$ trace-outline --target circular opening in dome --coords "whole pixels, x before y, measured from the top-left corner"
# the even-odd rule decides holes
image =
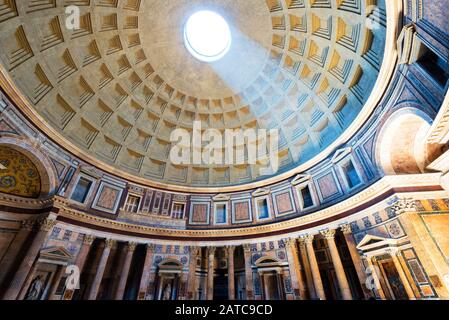
[[[185,26],[184,35],[185,44],[190,53],[196,58],[202,61],[209,62],[217,61],[225,56],[228,52],[231,46],[232,41],[231,32],[228,24],[222,16],[212,11],[199,11],[190,16]]]

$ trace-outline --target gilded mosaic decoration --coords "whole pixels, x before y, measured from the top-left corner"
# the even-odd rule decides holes
[[[0,192],[25,197],[36,198],[40,195],[41,189],[41,181],[39,173],[36,167],[31,160],[21,153],[8,147],[0,147]]]

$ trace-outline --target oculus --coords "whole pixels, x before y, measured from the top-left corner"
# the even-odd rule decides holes
[[[212,62],[217,61],[224,57],[228,52],[232,43],[232,37],[230,27],[224,18],[220,15],[212,11],[199,11],[190,16],[184,28],[184,39],[185,45],[189,52],[196,58],[201,61],[208,62]]]

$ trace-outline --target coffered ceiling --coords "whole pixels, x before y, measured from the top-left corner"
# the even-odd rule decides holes
[[[170,134],[177,127],[192,131],[194,121],[201,121],[202,129],[213,128],[223,131],[228,128],[280,129],[280,172],[289,170],[316,156],[339,137],[359,114],[372,91],[382,65],[386,34],[386,12],[383,0],[78,0],[0,0],[0,57],[1,67],[44,123],[52,128],[66,140],[68,146],[72,145],[100,162],[137,177],[173,185],[207,187],[235,185],[264,179],[259,170],[260,165],[175,165],[170,162]],[[189,54],[183,43],[183,27],[190,14],[202,9],[212,10],[221,14],[231,26],[233,42],[230,52],[220,61],[208,64],[197,60]],[[69,4],[79,6],[81,14],[80,30],[69,30],[66,26],[66,8]]]

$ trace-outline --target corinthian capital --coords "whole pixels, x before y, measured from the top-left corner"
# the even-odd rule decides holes
[[[397,248],[390,248],[385,251],[392,256],[400,256],[401,253],[399,249]]]
[[[229,253],[227,254],[233,254],[235,250],[235,246],[227,246],[225,247],[227,252]]]
[[[130,252],[134,252],[138,244],[139,243],[133,242],[128,242],[127,246],[127,250]]]
[[[96,238],[92,235],[88,234],[86,234],[83,239],[83,243],[87,245],[92,245],[95,239]]]
[[[301,236],[301,240],[307,245],[308,244],[312,244],[314,239],[314,235],[310,234],[305,235]]]
[[[105,242],[107,248],[111,248],[115,245],[116,241],[113,239],[106,239]]]
[[[210,255],[214,255],[216,250],[216,247],[214,246],[209,246],[208,248],[207,246],[208,254]]]
[[[56,223],[55,219],[45,218],[38,221],[39,226],[39,230],[47,232],[51,230],[54,226]]]
[[[350,225],[351,224],[343,224],[345,225],[341,225],[340,228],[344,235],[351,235],[352,233],[352,229]]]
[[[35,222],[34,220],[25,220],[21,222],[21,228],[29,231],[33,230],[33,229]]]
[[[320,232],[321,234],[325,239],[332,240],[335,238],[336,231],[334,230],[328,229],[330,230],[325,230]]]

